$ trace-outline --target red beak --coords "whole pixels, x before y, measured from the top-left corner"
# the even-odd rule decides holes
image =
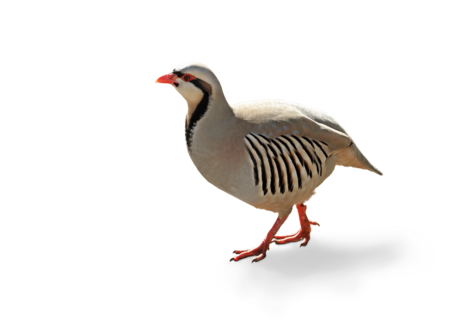
[[[164,83],[171,84],[173,85],[176,81],[177,76],[171,73],[171,74],[164,75],[157,79],[155,83]]]

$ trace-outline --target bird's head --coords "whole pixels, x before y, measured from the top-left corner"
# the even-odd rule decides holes
[[[156,83],[162,83],[171,84],[186,100],[189,106],[195,108],[205,96],[212,97],[212,99],[223,97],[222,89],[218,80],[212,71],[206,66],[199,63],[190,62],[188,63],[184,63],[176,67],[171,73],[162,76],[156,80]]]

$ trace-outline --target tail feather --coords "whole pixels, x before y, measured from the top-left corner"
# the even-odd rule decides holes
[[[379,175],[383,175],[381,171],[380,171],[370,163],[357,147],[354,142],[352,145],[340,151],[336,155],[337,159],[335,164],[347,167],[353,167],[368,170],[375,173]]]

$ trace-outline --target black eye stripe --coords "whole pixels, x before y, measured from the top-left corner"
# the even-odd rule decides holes
[[[175,71],[174,69],[173,74],[174,74],[178,77],[182,77],[184,75],[182,72],[178,71]]]

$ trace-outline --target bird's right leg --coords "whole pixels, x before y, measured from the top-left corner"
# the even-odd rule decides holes
[[[304,240],[300,243],[300,247],[305,246],[311,239],[311,232],[314,231],[313,226],[323,226],[320,222],[310,220],[307,212],[308,208],[304,203],[302,203],[295,206],[295,211],[297,215],[298,229],[292,233],[281,235],[275,236],[273,240],[273,244],[281,244],[281,245],[293,242],[298,242],[303,239]]]
[[[233,249],[230,254],[238,254],[234,255],[230,258],[230,263],[250,256],[254,256],[251,263],[258,262],[265,258],[267,254],[267,251],[272,243],[273,239],[276,235],[286,223],[291,215],[291,214],[281,218],[276,217],[274,222],[263,236],[256,245],[250,248],[238,249]]]

